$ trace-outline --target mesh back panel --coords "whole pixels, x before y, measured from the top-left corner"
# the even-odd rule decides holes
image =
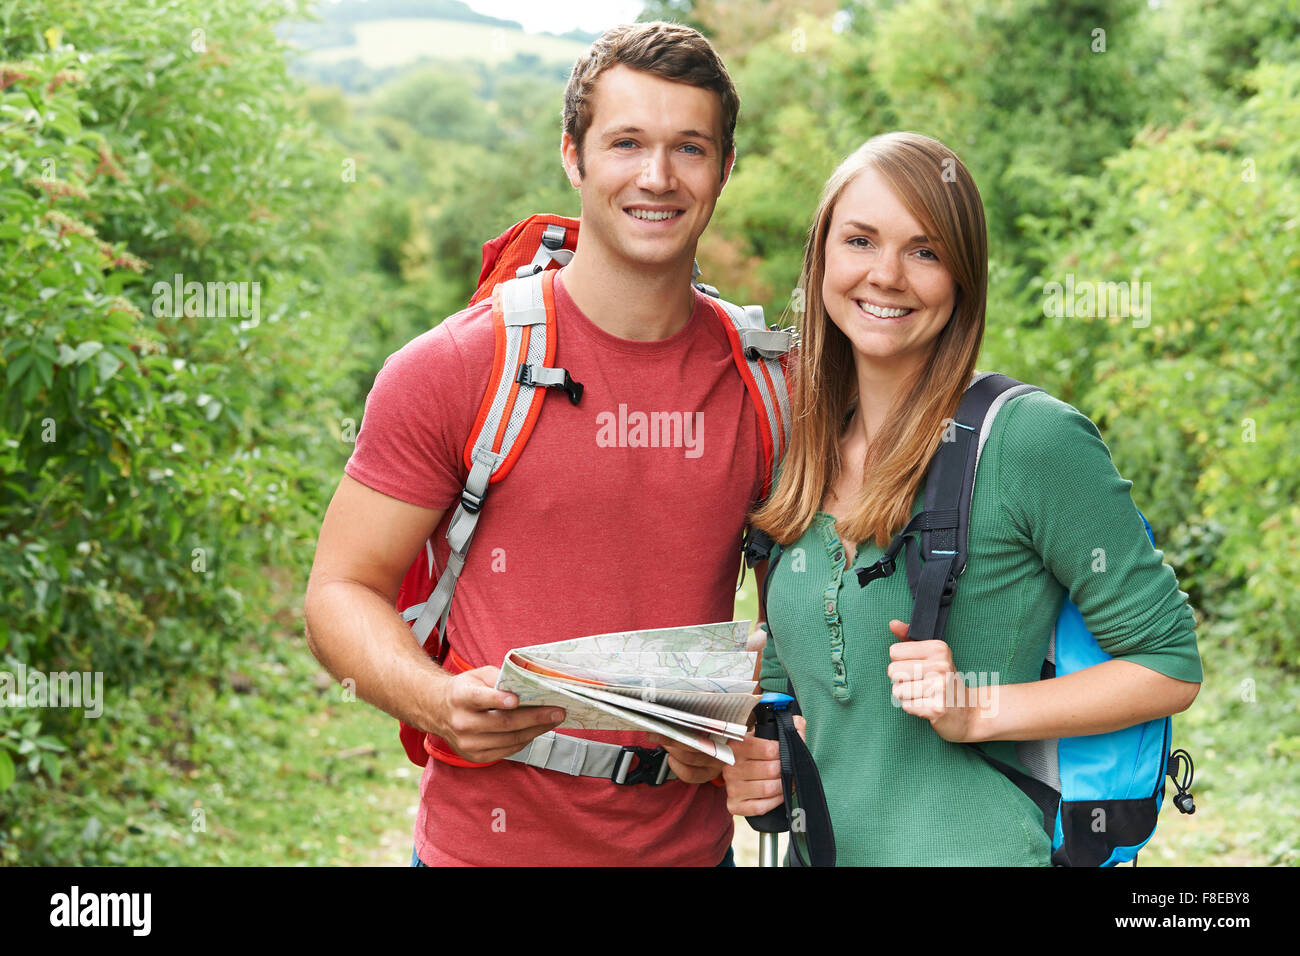
[[[536,387],[522,386],[520,386],[503,441],[502,453],[506,454],[517,438],[527,416]],[[545,356],[545,326],[534,326],[531,333],[526,364],[539,366],[543,364]]]
[[[1053,787],[1059,793],[1061,789],[1057,751],[1057,739],[1017,742],[1016,749],[1019,759],[1031,776]],[[1045,658],[1055,669],[1055,647],[1056,631],[1054,625]]]

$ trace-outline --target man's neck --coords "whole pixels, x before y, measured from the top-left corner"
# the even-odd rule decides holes
[[[636,341],[656,341],[670,337],[683,329],[689,321],[694,307],[694,295],[691,284],[693,257],[684,264],[643,268],[602,255],[595,248],[585,249],[579,249],[564,270],[564,288],[585,316],[602,330],[616,337]]]

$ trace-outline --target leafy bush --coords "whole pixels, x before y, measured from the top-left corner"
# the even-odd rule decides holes
[[[0,466],[5,476],[0,515],[0,645],[6,669],[99,671],[111,687],[173,673],[217,671],[231,642],[267,634],[268,565],[305,574],[323,480],[337,462],[322,460],[321,448],[338,448],[336,383],[348,373],[346,327],[316,310],[346,284],[308,239],[318,213],[345,184],[314,155],[318,143],[296,104],[266,9],[257,3],[118,3],[64,3],[8,9],[3,54],[4,175],[0,182],[3,404],[0,408]],[[81,717],[49,708],[13,724],[15,711],[0,711],[0,731],[30,742],[47,730],[69,742]],[[171,302],[176,277],[202,285],[204,296]]]

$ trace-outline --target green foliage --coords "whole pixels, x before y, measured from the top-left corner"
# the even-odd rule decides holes
[[[297,87],[274,33],[294,10],[250,0],[51,0],[0,7],[0,553],[0,668],[103,672],[111,720],[93,721],[74,709],[0,707],[0,862],[337,862],[336,850],[309,833],[291,838],[282,858],[258,836],[295,827],[294,796],[320,806],[318,823],[343,828],[372,771],[313,768],[312,729],[345,748],[392,728],[385,718],[325,732],[332,708],[295,705],[314,666],[291,633],[320,515],[348,454],[374,374],[391,352],[464,305],[478,277],[481,243],[533,212],[579,213],[557,153],[563,72],[534,59],[364,72],[351,91]],[[846,154],[874,133],[906,127],[940,137],[960,153],[981,185],[992,231],[988,327],[981,364],[1040,384],[1095,419],[1197,610],[1207,675],[1246,673],[1259,684],[1259,708],[1217,696],[1187,720],[1194,745],[1223,752],[1248,728],[1269,727],[1268,760],[1294,778],[1299,734],[1286,724],[1285,682],[1300,662],[1300,601],[1294,586],[1300,519],[1296,407],[1300,111],[1296,4],[1020,0],[852,2],[838,21],[780,0],[737,21],[731,0],[650,4],[645,14],[731,25],[722,53],[741,94],[737,165],[699,251],[706,277],[729,296],[782,312],[798,277],[807,227],[826,177]],[[1148,312],[1053,309],[1050,283],[1149,283]],[[1275,821],[1259,825],[1262,850],[1225,831],[1193,836],[1198,860],[1229,851],[1255,862],[1294,862],[1295,838]],[[177,274],[187,283],[259,283],[259,309],[217,308],[207,290],[192,309],[169,302]],[[1209,787],[1223,798],[1259,785],[1273,766],[1211,771]],[[214,811],[217,841],[189,828],[194,803]],[[253,693],[230,693],[232,668],[252,674]],[[320,789],[343,779],[351,786],[333,803]]]
[[[122,1],[88,6],[71,2],[7,8],[2,92],[4,167],[0,183],[0,294],[4,298],[0,459],[5,494],[0,502],[0,646],[4,667],[101,672],[108,684],[125,686],[161,673],[218,668],[232,640],[264,631],[268,565],[304,574],[323,484],[335,463],[322,461],[321,448],[339,447],[333,384],[348,373],[345,330],[315,309],[335,277],[319,249],[306,242],[316,212],[344,185],[318,163],[264,7],[243,1],[197,6]],[[60,740],[74,740],[79,712],[51,708],[4,731],[23,748],[47,730]],[[178,275],[223,295],[172,303],[165,294]],[[16,766],[20,777],[55,770],[26,758]],[[248,283],[238,309],[227,283]]]
[[[971,4],[945,0],[919,0],[895,7],[881,22],[872,39],[873,61],[899,118],[899,126],[935,136],[953,148],[972,171],[984,197],[992,248],[1008,262],[1041,266],[1038,244],[1025,232],[1022,216],[1050,222],[1069,221],[1088,211],[1078,207],[1079,190],[1060,186],[1073,175],[1094,176],[1102,159],[1122,149],[1145,120],[1162,112],[1172,85],[1155,69],[1163,52],[1152,18],[1136,0],[1073,0],[1063,3],[1052,0],[984,0]]]
[[[1241,650],[1261,653],[1292,667],[1300,663],[1299,607],[1292,579],[1300,521],[1300,476],[1278,464],[1300,458],[1293,411],[1300,406],[1300,345],[1293,319],[1300,305],[1300,247],[1294,227],[1300,216],[1295,132],[1300,126],[1300,64],[1267,65],[1246,76],[1257,93],[1230,117],[1216,112],[1190,119],[1175,131],[1153,130],[1109,161],[1098,188],[1115,199],[1100,210],[1093,227],[1057,244],[1057,264],[1044,278],[1150,282],[1149,314],[1061,319],[1038,330],[1074,358],[1066,373],[1075,380],[1079,407],[1099,422],[1122,473],[1135,480],[1135,497],[1167,540],[1201,609],[1215,617],[1245,617],[1251,623]]]

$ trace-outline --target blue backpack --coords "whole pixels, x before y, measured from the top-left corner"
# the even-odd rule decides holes
[[[1045,830],[1052,840],[1052,864],[1067,866],[1110,866],[1133,860],[1154,833],[1168,775],[1178,791],[1172,802],[1184,814],[1195,810],[1190,790],[1195,769],[1186,751],[1170,752],[1172,721],[1167,716],[1106,734],[1016,743],[1017,755],[1029,776],[975,747],[982,757],[1018,785],[1041,808]],[[905,547],[908,582],[915,601],[911,624],[912,632],[943,640],[950,605],[965,565],[969,514],[979,457],[998,412],[1011,398],[1038,389],[993,372],[976,376],[960,404],[952,428],[928,467],[923,508],[893,539],[880,561],[857,572],[860,586],[893,573],[895,560]],[[1110,659],[1085,626],[1081,613],[1067,597],[1056,621],[1041,678],[1067,675]],[[1143,523],[1154,545],[1151,529],[1143,516]]]

